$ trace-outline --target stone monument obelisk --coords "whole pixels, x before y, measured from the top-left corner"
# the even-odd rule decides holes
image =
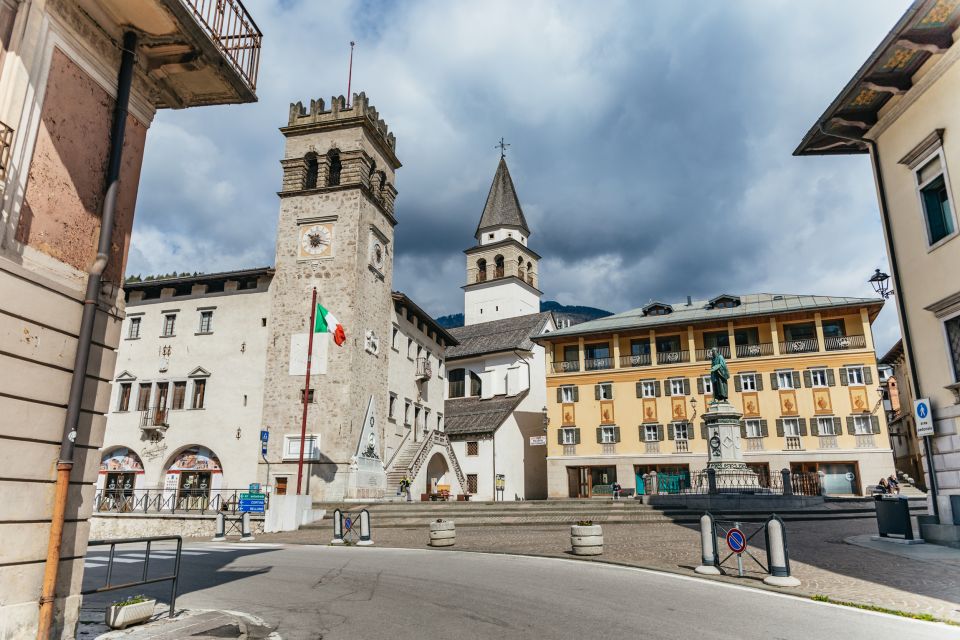
[[[710,369],[713,397],[703,417],[707,427],[708,441],[708,468],[716,471],[717,488],[722,492],[735,492],[741,488],[748,491],[760,487],[756,473],[746,466],[742,454],[740,421],[743,415],[728,401],[728,385],[729,373],[723,356],[718,349],[714,349]]]

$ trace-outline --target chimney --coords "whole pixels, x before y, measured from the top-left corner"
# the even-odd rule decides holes
[[[692,297],[688,295],[687,298],[687,306],[692,306]]]

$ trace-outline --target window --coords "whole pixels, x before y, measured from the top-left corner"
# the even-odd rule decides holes
[[[407,355],[408,358],[413,359],[413,346],[414,342],[412,338],[408,338]]]
[[[720,332],[704,332],[703,336],[704,346],[706,349],[710,349],[720,347],[729,347],[729,333],[725,331]]]
[[[311,151],[304,156],[305,168],[304,189],[314,189],[317,187],[318,177],[318,161],[317,154]]]
[[[436,423],[436,428],[439,432],[443,430],[443,415],[438,413]]]
[[[200,318],[199,333],[204,334],[212,333],[212,321],[213,311],[211,310],[200,311]]]
[[[605,426],[601,428],[601,443],[606,444],[612,444],[616,442],[615,426]]]
[[[671,395],[685,395],[684,386],[685,379],[673,379],[669,380]]]
[[[656,397],[656,381],[641,381],[641,393],[643,398],[652,398]]]
[[[561,402],[565,403],[569,403],[576,402],[576,387],[570,386],[566,386],[564,387],[560,387],[560,392]]]
[[[261,325],[262,327],[266,327],[267,325],[267,319],[266,317],[262,317],[261,320]]]
[[[391,420],[395,420],[396,403],[397,397],[396,395],[391,393],[389,397],[388,406],[388,418]]]
[[[563,352],[563,360],[566,362],[578,362],[579,358],[579,350],[578,346],[565,346]]]
[[[406,400],[404,410],[404,424],[408,426],[410,425],[410,414],[411,402],[408,400]]]
[[[712,382],[712,378],[709,376],[704,376],[702,379],[703,393],[706,395],[712,395],[713,393]]]
[[[175,381],[173,388],[172,409],[177,410],[182,410],[184,407],[187,385],[186,381]]]
[[[121,383],[118,399],[117,411],[121,411],[123,412],[128,411],[132,387],[132,383]]]
[[[928,244],[933,245],[953,234],[955,230],[954,216],[951,206],[943,164],[943,155],[938,152],[932,159],[916,171],[918,190],[925,219],[928,236]]]
[[[817,420],[817,424],[818,434],[821,436],[833,436],[838,435],[836,432],[834,419],[831,417],[819,417]]]
[[[945,330],[953,364],[954,380],[960,380],[960,316],[957,316],[944,322]]]
[[[656,346],[658,353],[665,352],[677,352],[681,351],[680,346],[680,340],[679,336],[672,336],[664,337],[656,336]]]
[[[793,381],[793,371],[777,371],[776,374],[777,378],[778,388],[783,389],[794,389]]]
[[[813,387],[824,387],[828,386],[827,369],[814,369],[810,371],[811,381]]]
[[[176,314],[165,314],[163,317],[163,328],[161,336],[164,337],[170,337],[175,335],[174,332],[175,328]]]
[[[739,328],[734,330],[734,338],[736,345],[748,346],[751,345],[757,345],[760,343],[759,336],[759,329],[756,327],[748,327],[744,328]]]
[[[846,336],[844,319],[825,320],[822,323],[823,333],[826,338],[835,337],[842,337]]]
[[[448,398],[463,398],[465,395],[465,369],[456,369],[449,372],[448,383]]]
[[[202,409],[204,405],[205,388],[206,380],[202,379],[198,379],[194,381],[193,389],[193,393],[191,405],[191,409]]]
[[[128,335],[128,339],[139,339],[140,335],[141,322],[142,318],[138,317],[133,317],[129,319]]]
[[[398,351],[398,347],[399,327],[393,327],[392,329],[391,348],[396,351]]]
[[[740,374],[740,378],[741,388],[744,391],[757,391],[756,379],[755,374]]]
[[[309,403],[314,403],[315,393],[315,389],[311,388],[309,391],[306,402]],[[304,390],[305,389],[301,388],[300,400],[300,404],[304,404]]]
[[[328,153],[328,173],[327,186],[336,186],[340,185],[342,166],[339,153],[336,149],[331,149]]]
[[[600,344],[585,345],[585,369],[602,369],[611,367],[610,352],[608,343],[598,343]]]
[[[612,400],[613,398],[612,383],[602,383],[597,385],[597,389],[598,399],[603,400]]]
[[[470,373],[471,392],[471,396],[478,397],[482,396],[482,385],[480,376],[472,371]]]
[[[745,421],[745,430],[747,438],[762,438],[762,427],[760,419],[749,419]]]
[[[562,444],[567,445],[572,445],[576,444],[576,430],[573,428],[565,428],[560,431],[561,434]]]
[[[787,341],[816,339],[816,331],[814,323],[802,323],[800,324],[784,325],[784,334]]]
[[[466,456],[479,456],[479,441],[468,441],[466,444]]]
[[[863,367],[846,367],[848,385],[864,385],[864,378]]]
[[[152,386],[151,383],[141,383],[138,388],[137,411],[146,411],[149,407]]]
[[[478,490],[478,474],[467,474],[467,493],[472,494],[476,494]]]
[[[674,436],[675,440],[688,440],[688,427],[687,423],[683,422],[684,423],[674,423]]]
[[[644,340],[631,340],[630,345],[630,352],[632,356],[646,355],[650,355],[650,341],[646,339]]]
[[[853,416],[854,432],[855,435],[863,435],[872,434],[871,416],[867,415],[867,416]]]
[[[644,426],[644,442],[652,442],[659,441],[658,429],[658,425],[654,424],[648,424]]]
[[[796,418],[788,418],[783,420],[784,435],[788,437],[800,437],[799,420]]]
[[[418,428],[422,427],[424,425],[421,421],[421,417],[422,407],[418,406],[419,405],[414,405],[414,426]]]
[[[300,445],[301,441],[300,436],[284,436],[284,452],[283,456],[284,460],[298,460],[300,455]],[[304,460],[319,460],[319,435],[307,435],[305,442],[304,455]]]

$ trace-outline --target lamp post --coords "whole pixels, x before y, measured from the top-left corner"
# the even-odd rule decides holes
[[[889,287],[890,276],[879,269],[875,269],[875,273],[868,279],[874,290],[884,299],[888,299],[893,292]]]

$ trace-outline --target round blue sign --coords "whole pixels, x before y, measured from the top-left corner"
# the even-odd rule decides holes
[[[743,532],[739,529],[733,528],[726,534],[726,541],[732,552],[739,553],[745,549],[746,543],[746,538]]]
[[[352,519],[348,517],[348,518],[345,519],[345,529],[350,530],[352,526]]]
[[[922,418],[926,418],[928,414],[928,409],[926,404],[921,402],[917,405],[917,409],[916,409],[918,417]]]

